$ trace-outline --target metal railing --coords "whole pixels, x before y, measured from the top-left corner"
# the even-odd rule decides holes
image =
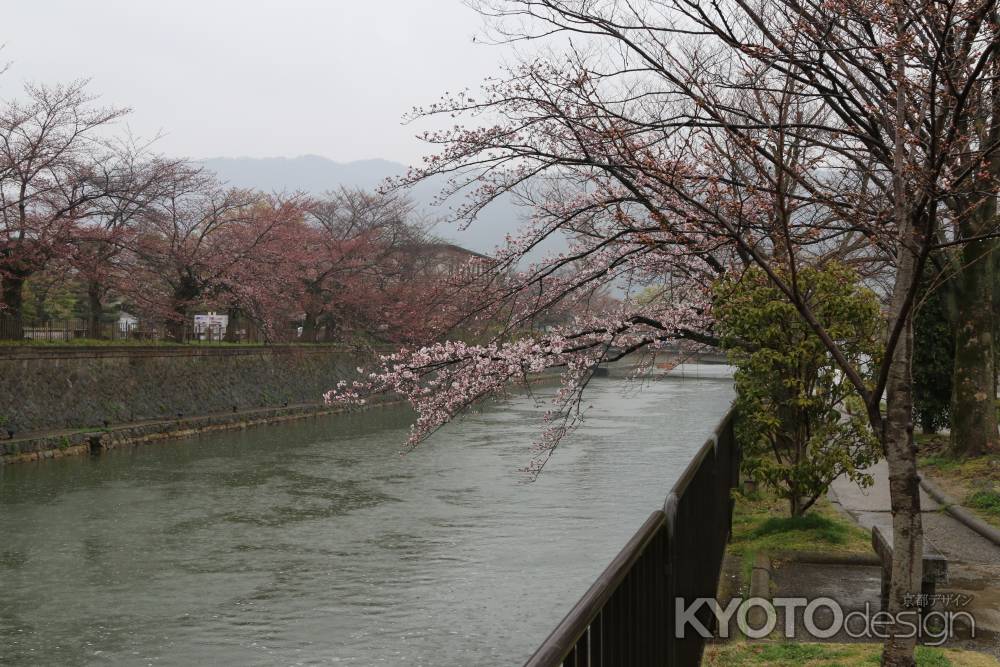
[[[245,323],[231,332],[219,326],[188,325],[174,326],[142,324],[128,321],[102,322],[94,329],[90,322],[82,319],[71,319],[36,321],[23,321],[13,317],[0,315],[0,340],[23,340],[53,342],[65,342],[83,339],[92,339],[108,341],[125,341],[218,342],[266,343],[266,338],[262,330],[252,322]],[[288,339],[294,339],[295,331],[288,333]]]
[[[705,640],[689,627],[682,637],[675,632],[675,617],[678,599],[686,606],[698,598],[715,598],[725,550],[730,535],[733,504],[731,490],[738,484],[740,453],[733,431],[734,411],[729,412],[675,483],[662,508],[653,513],[528,661],[525,667],[556,667],[651,666],[692,667],[699,664]],[[705,605],[697,616],[707,629],[712,627],[711,611]]]

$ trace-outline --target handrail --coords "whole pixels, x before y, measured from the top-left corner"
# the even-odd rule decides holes
[[[686,643],[671,636],[674,598],[688,597],[694,592],[712,595],[704,590],[711,585],[717,585],[722,556],[730,528],[732,504],[727,490],[737,483],[739,449],[734,439],[735,408],[731,408],[713,431],[712,435],[694,455],[672,487],[661,509],[654,511],[525,664],[525,667],[577,667],[610,664],[644,664],[638,655],[677,665],[696,664],[702,643]],[[686,560],[696,571],[681,571]],[[713,519],[726,522],[724,526],[711,525]],[[699,553],[699,558],[692,560],[691,553]],[[616,600],[620,591],[626,599]],[[618,618],[625,608],[624,621]],[[727,455],[720,459],[720,448]]]
[[[577,640],[587,629],[624,579],[645,549],[665,523],[666,517],[662,511],[658,510],[653,512],[627,544],[614,558],[602,573],[528,661],[524,667],[540,667],[559,663],[569,654]]]
[[[712,436],[703,445],[689,462],[682,473],[675,482],[668,494],[668,498],[673,495],[682,496],[687,489],[709,452],[714,452],[719,440],[734,417],[735,408],[731,408],[715,428]]]

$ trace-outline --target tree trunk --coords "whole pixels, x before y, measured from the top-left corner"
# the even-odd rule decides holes
[[[907,598],[914,599],[921,591],[923,541],[920,508],[919,483],[916,464],[916,450],[913,439],[911,362],[912,358],[912,318],[907,317],[907,324],[892,356],[887,386],[887,410],[883,439],[889,472],[889,484],[893,532],[893,554],[889,609],[892,614],[909,611],[904,602]],[[892,628],[883,650],[883,665],[894,667],[913,667],[916,638],[897,635],[900,628]],[[896,291],[903,291],[897,282]]]
[[[895,129],[893,161],[893,216],[897,225],[896,273],[889,306],[889,326],[900,331],[897,343],[886,351],[890,353],[886,389],[887,410],[880,434],[887,459],[893,532],[893,553],[888,611],[895,616],[906,610],[906,597],[921,593],[923,540],[920,509],[919,483],[916,466],[916,450],[913,437],[913,394],[912,371],[913,347],[913,313],[907,302],[919,279],[920,266],[915,251],[926,241],[915,229],[908,202],[912,196],[907,175],[906,136],[903,131],[908,107],[905,57],[900,47],[895,54]],[[888,626],[881,662],[886,667],[915,667],[916,638],[906,627],[893,622]],[[901,42],[906,33],[907,19],[904,12],[897,10],[897,37]]]
[[[228,319],[226,331],[224,338],[225,342],[239,342],[240,318],[241,310],[238,308],[233,307],[228,309]]]
[[[182,304],[175,304],[173,315],[166,323],[166,329],[168,338],[176,342],[185,342],[185,332],[187,321],[187,312],[186,305]]]
[[[992,287],[992,297],[991,312],[993,325],[992,330],[994,348],[993,353],[994,356],[992,396],[996,396],[1000,395],[1000,363],[997,363],[998,354],[1000,354],[1000,350],[998,350],[998,340],[1000,340],[1000,286],[996,285],[996,280],[1000,279],[1000,252],[997,252],[997,245],[994,240],[994,252],[992,253],[990,261],[992,265],[994,283]]]
[[[952,389],[951,424],[951,449],[955,455],[965,457],[977,456],[1000,449],[996,408],[995,371],[992,306],[994,285],[993,254],[996,245],[992,239],[964,244],[961,253],[961,269],[954,279],[953,298],[953,311],[955,342],[955,354]],[[996,207],[991,196],[988,203],[979,207],[972,215],[978,221],[963,226],[963,235],[980,235],[991,224]],[[978,224],[979,219],[987,224]]]
[[[317,318],[314,313],[307,311],[305,315],[301,337],[301,342],[315,342],[317,333]]]
[[[101,331],[100,323],[103,307],[101,296],[101,285],[93,281],[88,284],[88,338],[97,339],[101,338]]]
[[[804,499],[795,492],[794,491],[789,499],[790,507],[790,513],[792,517],[801,517],[804,513],[804,505],[805,507]]]
[[[188,309],[201,295],[202,291],[198,282],[190,273],[185,273],[174,288],[172,302],[172,316],[166,324],[168,337],[177,342],[184,342],[186,328],[188,324]]]
[[[24,339],[23,318],[23,290],[25,279],[19,276],[8,275],[0,278],[0,286],[2,286],[2,302],[5,307],[0,313],[0,339],[19,340]]]

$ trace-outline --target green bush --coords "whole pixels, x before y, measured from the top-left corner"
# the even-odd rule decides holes
[[[735,380],[740,418],[737,428],[744,448],[744,468],[751,476],[776,490],[789,504],[792,517],[802,515],[838,476],[844,475],[867,487],[872,479],[862,471],[880,458],[880,449],[856,390],[839,369],[824,343],[762,270],[754,267],[736,278],[724,279],[714,286],[713,313],[730,361],[736,367]],[[833,262],[821,268],[800,268],[796,279],[811,311],[852,366],[867,371],[880,356],[882,334],[878,302],[873,292],[861,286],[852,270]]]

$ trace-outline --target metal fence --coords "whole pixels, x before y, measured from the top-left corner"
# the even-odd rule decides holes
[[[218,326],[172,326],[143,324],[127,321],[101,322],[95,331],[87,320],[77,319],[51,320],[41,322],[26,322],[14,317],[0,315],[0,340],[24,340],[54,342],[64,342],[86,339],[97,339],[107,341],[154,341],[219,343],[225,342],[260,343],[268,342],[262,330],[250,321],[230,331]]]
[[[638,531],[528,661],[526,667],[654,666],[693,667],[699,664],[705,640],[689,627],[682,638],[675,633],[676,600],[683,600],[685,607],[698,598],[715,598],[725,549],[730,534],[733,505],[731,490],[738,484],[740,453],[733,431],[734,411],[730,412],[689,464],[665,500],[664,507],[653,512]],[[706,604],[697,616],[706,627],[712,628],[712,615]]]

